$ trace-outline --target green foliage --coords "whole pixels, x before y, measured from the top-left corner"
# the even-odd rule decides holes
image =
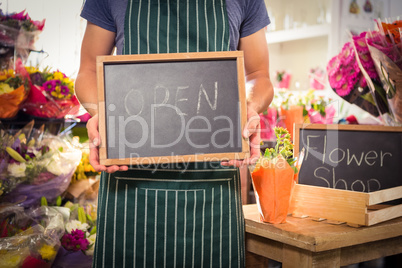
[[[296,163],[296,158],[293,157],[293,152],[294,146],[291,141],[291,136],[288,131],[287,129],[280,127],[275,127],[274,130],[276,138],[276,144],[274,148],[268,148],[266,149],[263,157],[269,159],[267,160],[272,160],[279,156],[280,155],[285,159],[286,159],[289,165],[297,172],[297,169],[295,165]]]

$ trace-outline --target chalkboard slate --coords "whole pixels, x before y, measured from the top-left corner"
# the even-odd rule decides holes
[[[309,125],[297,124],[295,127],[296,132],[295,139],[295,155],[298,155],[304,147],[304,159],[300,170],[298,182],[302,184],[348,190],[362,192],[373,192],[384,189],[402,186],[402,127],[396,127],[370,126],[356,125]]]
[[[137,55],[105,56],[97,58],[99,115],[99,128],[103,145],[100,149],[100,163],[107,165],[149,164],[191,161],[220,161],[225,159],[244,158],[248,153],[248,147],[241,135],[246,119],[243,52],[213,52]]]

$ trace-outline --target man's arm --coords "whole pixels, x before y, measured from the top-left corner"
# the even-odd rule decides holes
[[[249,139],[250,147],[250,158],[243,160],[230,160],[229,162],[221,164],[239,166],[246,164],[253,164],[260,156],[260,119],[259,114],[267,109],[273,98],[274,92],[269,73],[269,58],[268,47],[265,36],[265,29],[262,29],[257,32],[249,36],[240,39],[239,46],[239,50],[244,51],[245,70],[247,89],[247,115],[248,121],[246,127],[243,132],[243,137]]]
[[[76,94],[82,106],[93,116],[97,113],[97,91],[96,68],[96,57],[99,55],[111,55],[114,45],[115,33],[108,31],[89,22],[88,22],[82,43],[81,50],[80,68],[76,79],[75,86]]]
[[[100,55],[110,55],[112,52],[114,47],[115,33],[104,29],[88,22],[84,36],[81,49],[81,57],[80,68],[76,79],[75,86],[76,94],[81,104],[92,116],[92,118],[88,120],[87,127],[89,140],[90,156],[90,163],[96,171],[106,171],[111,173],[120,170],[127,170],[128,166],[109,166],[107,167],[99,164],[99,146],[101,141],[98,130],[97,87],[96,64],[96,57]]]
[[[267,109],[273,98],[274,92],[269,73],[269,58],[268,47],[265,36],[265,29],[262,29],[257,32],[249,36],[240,39],[239,46],[239,50],[243,50],[244,54],[246,81],[250,87],[247,93],[247,102],[248,108],[251,108],[259,114],[263,112]]]

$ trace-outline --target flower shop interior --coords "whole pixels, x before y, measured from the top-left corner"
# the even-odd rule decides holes
[[[260,115],[261,156],[255,165],[240,167],[241,189],[245,227],[246,267],[402,267],[402,71],[402,0],[264,0],[271,23],[265,28],[269,52],[270,77],[274,87],[274,98],[268,109]],[[100,172],[95,171],[89,162],[89,144],[85,123],[91,118],[74,94],[74,84],[80,64],[80,49],[87,22],[79,16],[84,0],[0,0],[0,263],[0,267],[92,267],[93,255],[95,245]],[[286,168],[280,167],[281,163],[286,163]]]

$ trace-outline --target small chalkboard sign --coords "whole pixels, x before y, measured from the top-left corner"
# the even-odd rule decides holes
[[[394,127],[359,125],[341,125],[297,124],[295,127],[295,155],[298,155],[304,147],[304,158],[299,174],[298,183],[302,184],[362,192],[373,192],[384,189],[402,186],[402,127]]]
[[[102,142],[99,153],[100,163],[104,165],[125,165],[154,164],[178,162],[218,161],[232,159],[242,159],[248,156],[249,150],[248,143],[243,139],[241,134],[247,120],[246,113],[244,62],[243,52],[237,51],[213,52],[135,55],[101,56],[97,58],[99,129]]]

